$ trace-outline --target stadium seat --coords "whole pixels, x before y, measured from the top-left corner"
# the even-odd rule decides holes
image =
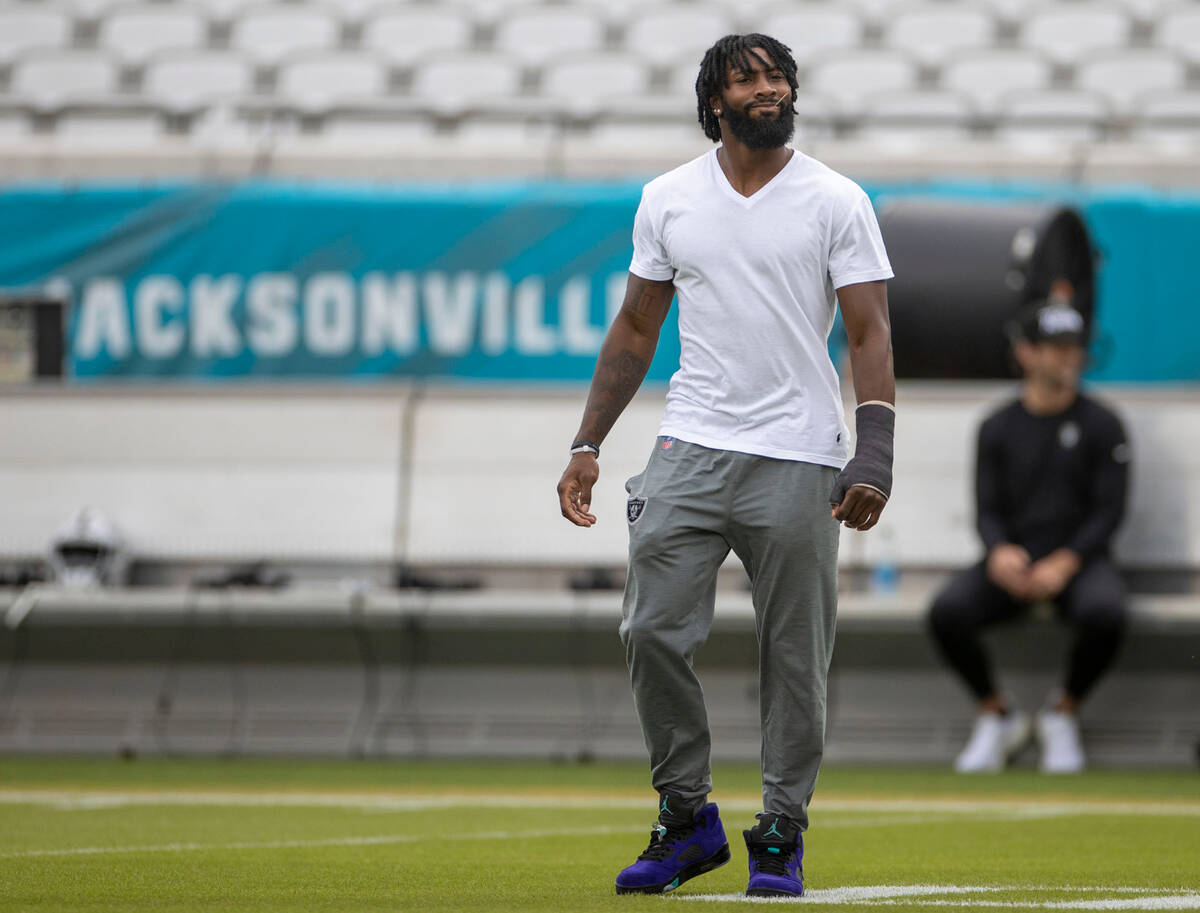
[[[298,4],[284,5],[251,6],[238,14],[231,27],[230,46],[258,64],[275,65],[285,56],[301,51],[332,49],[337,46],[340,36],[340,23],[331,13],[319,7]]]
[[[164,131],[164,121],[158,112],[144,108],[132,108],[88,106],[80,109],[64,112],[55,119],[55,139],[60,142],[83,141],[123,147],[146,145],[161,141]]]
[[[414,112],[388,111],[381,108],[371,109],[339,109],[334,107],[327,112],[321,124],[320,139],[329,145],[362,143],[367,144],[390,144],[398,146],[407,143],[434,143],[437,135],[435,122],[427,116]]]
[[[664,6],[653,6],[633,13],[625,34],[625,48],[637,53],[655,65],[662,65],[694,56],[696,65],[700,62],[702,53],[718,39],[734,30],[733,17],[719,7],[680,3]]]
[[[16,141],[25,141],[33,131],[32,119],[27,111],[17,108],[0,108],[0,144]]]
[[[1022,47],[1040,52],[1059,65],[1075,65],[1096,51],[1128,47],[1132,29],[1131,18],[1124,9],[1114,3],[1084,2],[1062,2],[1032,9],[1021,27],[1019,40]]]
[[[754,26],[756,30],[779,39],[791,48],[801,70],[812,57],[828,51],[855,48],[861,43],[864,29],[863,18],[854,11],[832,3],[815,2],[801,5],[790,3],[782,7],[777,6],[765,11]]]
[[[1150,92],[1181,89],[1185,86],[1186,70],[1184,63],[1170,52],[1148,49],[1111,52],[1096,55],[1080,64],[1076,73],[1075,83],[1078,88],[1102,93],[1111,101],[1117,114],[1122,115],[1131,113],[1139,97]]]
[[[377,11],[368,17],[363,26],[362,45],[393,63],[408,66],[427,56],[449,51],[468,50],[472,39],[472,24],[466,11],[454,8],[417,6],[413,7],[393,7]]]
[[[1050,87],[1053,66],[1045,57],[1035,52],[1020,50],[992,50],[980,52],[965,52],[955,55],[942,68],[940,82],[941,89],[962,93],[972,100],[982,114],[992,113],[999,97],[1018,90],[1038,90]]]
[[[900,7],[891,13],[883,27],[883,42],[885,46],[906,52],[922,63],[930,65],[940,65],[952,52],[990,47],[995,42],[996,20],[989,11],[981,7],[952,5],[942,2]]]
[[[810,69],[807,87],[816,92],[831,97],[837,103],[839,113],[844,116],[857,116],[868,96],[885,91],[915,89],[917,84],[917,66],[911,58],[901,52],[876,50],[857,51],[833,54],[814,62]]]
[[[996,131],[997,138],[1005,142],[1033,145],[1049,145],[1065,143],[1091,143],[1101,139],[1111,116],[1111,107],[1106,97],[1094,92],[1063,90],[1042,90],[1038,91],[1016,91],[998,99]]]
[[[118,69],[116,63],[104,53],[93,51],[76,51],[61,50],[31,52],[24,55],[14,64],[9,87],[13,94],[37,108],[50,109],[97,100],[116,93],[118,86]]]
[[[1169,7],[1181,0],[1119,0],[1121,6],[1129,12],[1134,18],[1149,22],[1153,22]]]
[[[623,25],[627,23],[634,11],[645,6],[645,0],[571,0],[570,5],[595,11],[608,21],[617,24]]]
[[[113,8],[126,4],[130,0],[62,0],[56,5],[68,10],[77,17],[84,19],[97,20],[108,13]]]
[[[143,94],[146,99],[171,110],[188,111],[249,92],[254,84],[251,64],[239,55],[224,51],[172,53],[148,62],[143,81]]]
[[[160,3],[140,4],[114,9],[101,20],[98,37],[100,46],[125,64],[140,65],[157,52],[200,49],[206,44],[207,22],[198,10]]]
[[[1200,154],[1200,91],[1150,92],[1139,100],[1131,132],[1133,138],[1160,144],[1191,146]]]
[[[392,10],[401,9],[411,6],[408,0],[324,0],[323,5],[338,15],[344,21],[361,21],[378,16]]]
[[[1038,4],[1039,0],[980,0],[980,5],[987,9],[1001,21],[1016,23],[1020,22],[1027,12]]]
[[[341,102],[358,101],[368,102],[381,100],[387,94],[388,80],[386,66],[371,55],[360,51],[350,52],[315,52],[290,58],[281,64],[276,82],[276,93],[279,98],[297,109],[310,112],[325,111]]]
[[[692,106],[696,104],[695,86],[699,71],[700,57],[693,59],[686,59],[673,65],[668,72],[664,90],[665,94],[673,98],[679,99],[680,103]]]
[[[1175,51],[1192,64],[1200,64],[1200,4],[1192,2],[1167,9],[1156,23],[1154,31],[1154,45]]]
[[[842,5],[854,9],[858,14],[871,23],[878,23],[882,22],[899,6],[903,4],[906,0],[842,0]]]
[[[519,94],[522,76],[520,62],[508,55],[485,52],[462,52],[455,54],[436,55],[425,60],[414,70],[411,93],[414,98],[443,113],[459,114],[477,105],[496,105],[515,99]]]
[[[454,5],[467,14],[472,22],[489,26],[493,26],[514,11],[527,5],[533,0],[458,0]],[[399,0],[399,5],[403,6],[415,2],[412,0]],[[448,5],[442,1],[435,5]],[[424,0],[414,0],[418,3]]]
[[[971,140],[973,107],[968,99],[957,94],[933,90],[882,91],[867,97],[856,129],[850,136],[861,142],[867,142],[881,154],[904,156],[921,155],[925,149],[943,148],[948,144],[961,144]]]
[[[873,131],[910,129],[923,137],[930,138],[936,135],[964,139],[970,132],[975,111],[970,99],[959,93],[944,91],[943,90],[886,90],[870,94],[864,98],[861,111],[862,127]]]
[[[10,4],[0,7],[0,65],[7,64],[20,54],[29,50],[63,48],[70,44],[72,25],[70,17],[62,10],[51,7],[44,7],[28,3]]]
[[[224,22],[240,10],[246,7],[245,0],[186,0],[187,4],[201,11],[208,20]],[[113,0],[117,3],[128,2],[128,0]],[[165,2],[165,0],[155,0],[155,2]]]
[[[598,14],[590,10],[570,7],[539,7],[517,9],[497,25],[494,43],[497,50],[508,53],[527,64],[539,64],[565,53],[597,51],[604,46],[605,28]]]
[[[590,54],[570,55],[548,63],[541,72],[540,95],[553,99],[566,110],[579,114],[590,113],[603,108],[614,108],[618,111],[632,102],[636,104],[646,95],[650,82],[649,64],[635,55],[619,53],[594,53]]]

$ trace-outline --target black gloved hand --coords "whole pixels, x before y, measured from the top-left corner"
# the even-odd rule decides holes
[[[856,447],[854,456],[836,478],[830,497],[830,504],[835,507],[842,502],[848,489],[856,485],[864,485],[878,491],[886,498],[890,497],[892,482],[892,473],[895,412],[891,406],[881,402],[871,401],[859,405],[856,410]]]

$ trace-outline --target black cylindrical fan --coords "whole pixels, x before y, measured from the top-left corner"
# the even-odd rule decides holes
[[[881,229],[896,277],[888,283],[896,377],[903,378],[1005,378],[1013,376],[1006,326],[1031,302],[1046,297],[1052,285],[1066,280],[1073,289],[1073,304],[1083,315],[1090,335],[1094,304],[1095,256],[1085,225],[1076,210],[1056,204],[998,204],[906,199],[882,205],[879,215]]]

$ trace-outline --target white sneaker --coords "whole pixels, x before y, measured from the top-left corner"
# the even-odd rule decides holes
[[[1018,711],[1012,711],[1005,716],[991,711],[977,715],[969,742],[955,760],[955,770],[961,773],[993,772],[1002,770],[1027,742],[1030,736],[1030,722],[1027,715]]]
[[[1074,714],[1049,710],[1045,710],[1037,713],[1037,735],[1041,748],[1041,770],[1048,773],[1076,773],[1082,771],[1086,764],[1077,718]]]

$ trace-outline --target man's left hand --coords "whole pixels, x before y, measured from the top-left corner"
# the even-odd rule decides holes
[[[1063,591],[1078,572],[1082,563],[1078,554],[1066,548],[1057,550],[1033,563],[1030,569],[1028,579],[1029,597],[1035,600],[1055,598]]]
[[[834,506],[832,512],[833,518],[856,530],[865,531],[876,525],[887,500],[881,492],[864,485],[852,485],[846,492],[841,502]]]

